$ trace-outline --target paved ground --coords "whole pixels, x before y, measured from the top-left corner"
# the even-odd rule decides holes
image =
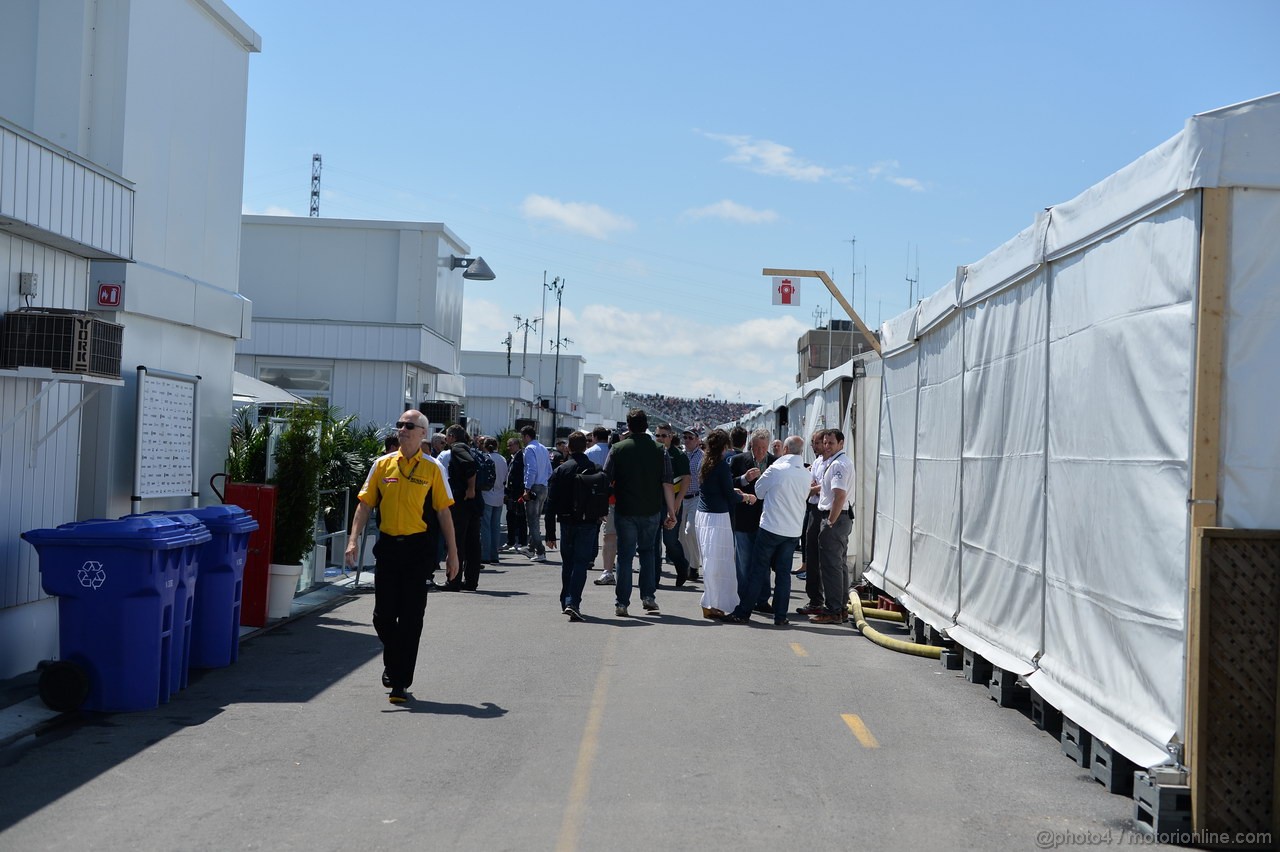
[[[999,709],[982,689],[932,661],[882,650],[846,627],[731,625],[702,620],[697,591],[673,589],[669,577],[659,593],[662,615],[614,618],[612,589],[588,584],[582,624],[570,624],[558,611],[559,567],[505,556],[503,565],[483,573],[480,593],[431,595],[413,702],[399,708],[386,702],[370,595],[356,596],[247,641],[234,667],[194,674],[191,686],[157,711],[91,716],[0,751],[0,849],[477,849],[1030,849],[1071,845],[1132,845],[1131,800],[1108,794],[1016,709]]]

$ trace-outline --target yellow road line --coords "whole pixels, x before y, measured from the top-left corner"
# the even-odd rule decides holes
[[[586,810],[586,804],[595,757],[599,746],[599,736],[605,709],[609,677],[612,665],[614,639],[619,631],[609,631],[608,637],[581,740],[577,761],[556,848],[557,852],[574,852],[578,846],[579,835]]]
[[[797,642],[790,643],[792,649],[796,656],[801,657],[807,657],[808,655],[807,651]]]
[[[863,747],[870,749],[874,749],[879,747],[879,743],[866,726],[859,716],[855,714],[842,714],[843,719]]]

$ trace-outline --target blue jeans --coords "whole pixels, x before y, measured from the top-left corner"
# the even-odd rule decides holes
[[[662,513],[655,513],[647,516],[615,515],[615,524],[617,535],[616,596],[616,606],[629,606],[632,588],[632,562],[638,551],[640,566],[639,586],[641,598],[653,597],[656,592],[656,572],[655,543]]]
[[[547,497],[547,485],[534,485],[528,490],[535,496],[525,502],[525,512],[528,525],[528,547],[538,555],[545,555],[545,546],[543,540],[543,511]]]
[[[756,534],[745,585],[740,576],[739,589],[739,604],[733,614],[741,618],[749,618],[753,603],[758,601],[763,590],[767,590],[770,569],[775,573],[773,601],[775,624],[785,619],[789,605],[791,586],[791,565],[797,542],[797,538],[780,536],[762,528]]]
[[[600,523],[596,522],[586,523],[561,523],[560,528],[560,542],[562,565],[562,587],[560,595],[560,607],[571,606],[575,609],[580,608],[589,565],[594,559],[598,549]]]
[[[754,544],[757,535],[757,531],[739,531],[735,530],[733,534],[735,551],[735,565],[740,590],[744,588],[744,584],[750,571]],[[755,606],[768,606],[771,589],[766,572],[762,591],[754,601]]]
[[[501,518],[503,509],[502,505],[494,506],[485,503],[482,508],[481,521],[481,542],[482,560],[488,562],[497,560],[501,536]]]

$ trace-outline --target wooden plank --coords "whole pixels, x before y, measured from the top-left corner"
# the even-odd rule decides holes
[[[1189,535],[1188,618],[1185,727],[1186,744],[1185,761],[1190,770],[1193,832],[1203,828],[1206,811],[1203,773],[1196,772],[1204,736],[1202,715],[1203,683],[1201,652],[1204,641],[1203,589],[1203,559],[1207,545],[1204,530],[1219,524],[1218,487],[1220,460],[1221,412],[1227,259],[1229,250],[1229,188],[1209,188],[1201,190],[1201,233],[1196,326],[1195,377],[1189,505]]]
[[[819,270],[802,270],[765,268],[761,271],[765,276],[818,278],[823,282],[833,297],[842,307],[878,355],[882,353],[879,339],[866,325],[854,309],[827,274]]]

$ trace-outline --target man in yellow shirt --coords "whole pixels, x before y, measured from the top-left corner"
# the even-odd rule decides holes
[[[357,543],[373,508],[380,509],[379,535],[374,548],[375,566],[375,598],[373,624],[383,647],[383,684],[391,689],[389,701],[394,704],[405,703],[413,678],[424,619],[429,572],[437,557],[434,551],[436,538],[427,529],[433,515],[447,548],[446,567],[450,581],[458,575],[459,563],[450,509],[453,502],[447,491],[440,466],[422,456],[421,445],[429,422],[419,411],[409,409],[396,424],[400,450],[377,458],[361,491],[345,554],[346,564],[355,566]]]

